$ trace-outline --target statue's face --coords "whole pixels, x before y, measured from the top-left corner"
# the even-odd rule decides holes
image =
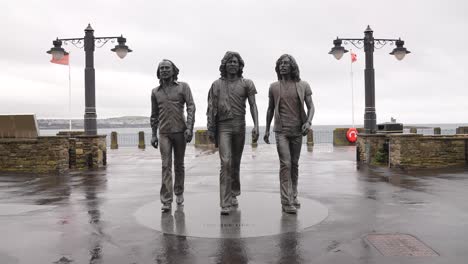
[[[291,62],[289,58],[288,57],[284,57],[279,63],[279,71],[281,75],[289,75],[291,72]]]
[[[164,61],[159,64],[159,74],[161,79],[167,79],[172,77],[174,73],[173,72],[173,68],[171,63],[166,61]]]
[[[236,56],[232,56],[226,63],[226,69],[227,73],[232,74],[237,74],[240,68],[239,60],[238,60]]]

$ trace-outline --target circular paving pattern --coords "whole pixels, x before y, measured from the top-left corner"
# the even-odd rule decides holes
[[[239,206],[231,211],[230,215],[220,215],[219,198],[219,193],[186,193],[184,205],[178,206],[173,202],[172,212],[162,213],[160,200],[151,202],[139,208],[135,213],[135,217],[140,224],[163,233],[185,236],[212,238],[236,238],[266,236],[289,232],[297,232],[321,222],[328,216],[328,209],[322,204],[314,200],[299,197],[301,207],[296,215],[282,213],[279,193],[249,192],[244,192],[238,198]]]

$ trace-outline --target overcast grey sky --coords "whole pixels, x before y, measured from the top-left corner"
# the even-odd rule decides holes
[[[254,0],[130,1],[90,1],[15,0],[3,2],[0,11],[2,33],[0,65],[0,114],[15,113],[35,113],[38,118],[68,118],[68,67],[49,63],[50,55],[46,53],[55,38],[84,37],[84,27],[90,22],[97,37],[124,35],[127,39],[127,45],[135,51],[122,60],[109,50],[116,44],[109,43],[95,52],[97,110],[98,118],[134,115],[150,116],[150,90],[158,84],[155,73],[158,62],[165,58],[170,59],[180,68],[179,80],[190,83],[197,108],[196,126],[205,126],[206,100],[211,83],[219,77],[218,66],[226,50],[239,51],[245,61],[244,76],[253,80],[258,90],[257,99],[261,125],[265,122],[269,84],[275,80],[274,64],[277,58],[284,53],[292,54],[300,65],[301,78],[311,84],[316,110],[313,125],[351,124],[351,88],[349,52],[338,62],[329,53],[334,37],[362,38],[364,29],[370,24],[376,38],[403,38],[406,48],[412,52],[402,62],[387,54],[395,47],[388,45],[374,53],[377,122],[389,121],[391,116],[404,123],[468,123],[468,93],[467,49],[468,3],[462,0],[419,0],[367,1]],[[71,53],[72,101],[72,118],[82,118],[84,113],[84,50],[69,45],[63,47]],[[358,124],[363,124],[364,100],[364,52],[354,48],[358,61],[354,63],[355,117]],[[252,123],[248,113],[248,124]]]

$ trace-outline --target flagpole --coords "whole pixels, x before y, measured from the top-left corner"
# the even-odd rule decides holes
[[[69,102],[68,106],[69,124],[69,131],[73,130],[72,129],[72,125],[71,108],[71,67],[69,59],[69,53],[67,52],[59,59],[54,59],[53,56],[50,62],[55,64],[64,65],[68,65],[69,71],[68,77],[69,85]]]
[[[351,89],[352,97],[351,95],[352,107],[352,127],[355,128],[354,119],[354,92],[353,75],[353,61],[352,57],[353,52],[351,48],[350,53],[351,57],[350,64],[350,69],[351,85]]]
[[[71,111],[71,68],[70,63],[68,63],[69,69],[69,131],[73,130],[72,129]]]

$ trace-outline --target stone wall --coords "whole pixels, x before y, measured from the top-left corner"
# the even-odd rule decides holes
[[[70,139],[70,154],[71,160],[70,164],[72,169],[81,169],[98,168],[106,166],[107,162],[106,139],[106,135],[89,136],[81,135]]]
[[[56,136],[66,136],[69,141],[69,165],[70,169],[89,169],[102,167],[106,165],[107,161],[106,139],[106,135],[86,136],[84,131],[60,131]]]
[[[468,137],[458,136],[430,136],[416,135],[412,136],[390,135],[389,138],[389,164],[390,167],[410,168],[434,168],[457,167],[462,167],[467,165],[466,148]]]
[[[64,137],[38,137],[34,139],[0,139],[0,172],[11,172],[34,173],[63,173],[68,171],[69,165],[69,145],[68,138]]]
[[[357,139],[356,145],[357,157],[357,161],[361,163],[372,165],[388,165],[388,154],[386,154],[385,144],[387,140],[386,135],[382,134],[360,134]]]
[[[363,164],[394,167],[397,168],[434,168],[463,167],[468,165],[468,135],[460,135],[444,136],[440,135],[426,136],[419,134],[379,134],[367,135],[363,134],[358,138],[357,151],[357,161]]]

